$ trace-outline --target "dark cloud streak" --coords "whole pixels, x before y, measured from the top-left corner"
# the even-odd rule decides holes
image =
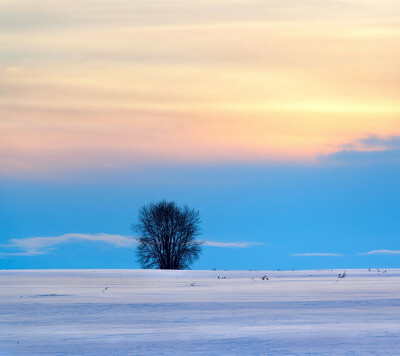
[[[393,136],[388,138],[384,138],[374,135],[369,136],[369,137],[351,142],[341,146],[342,150],[329,155],[320,156],[319,159],[324,162],[331,162],[353,164],[377,164],[400,163],[400,136]]]

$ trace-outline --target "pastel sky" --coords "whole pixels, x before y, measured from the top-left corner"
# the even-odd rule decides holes
[[[200,209],[203,219],[203,237],[208,243],[196,268],[312,268],[385,266],[400,267],[400,5],[399,0],[204,0],[200,1],[73,0],[0,0],[0,213],[0,268],[136,268],[133,253],[136,240],[129,229],[141,204],[165,198]]]

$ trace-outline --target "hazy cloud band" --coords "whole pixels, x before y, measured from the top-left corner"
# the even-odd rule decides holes
[[[0,251],[0,256],[29,256],[47,254],[58,245],[69,242],[83,241],[100,242],[109,244],[115,247],[132,247],[137,243],[137,239],[132,236],[126,236],[115,234],[110,234],[100,233],[94,234],[72,233],[68,233],[59,236],[43,237],[32,237],[19,239],[15,238],[10,240],[11,241],[7,244],[0,245],[0,248],[6,249],[4,251]],[[205,246],[229,248],[247,248],[262,243],[246,242],[228,242],[204,241]]]

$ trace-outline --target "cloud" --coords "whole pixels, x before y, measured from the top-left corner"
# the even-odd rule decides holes
[[[376,149],[400,149],[400,136],[395,136],[387,138],[382,138],[376,135],[372,135],[368,137],[358,141],[364,146]]]
[[[367,252],[363,253],[359,253],[359,255],[373,255],[377,254],[379,255],[388,254],[386,255],[400,254],[400,250],[387,250],[384,249],[380,250],[374,250]]]
[[[97,242],[102,242],[110,244],[116,247],[129,247],[135,244],[136,240],[134,237],[111,234],[106,234],[102,233],[94,234],[68,233],[59,236],[49,237],[34,237],[19,239],[11,239],[9,244],[4,245],[0,245],[0,247],[8,250],[12,249],[16,249],[21,251],[15,252],[4,251],[6,252],[0,252],[0,256],[29,256],[45,254],[52,250],[56,246],[60,244],[72,241],[83,240]]]
[[[324,161],[357,164],[391,163],[400,163],[400,136],[384,137],[380,137],[376,135],[371,135],[365,138],[356,140],[341,146],[341,150],[329,155],[320,156],[319,158]]]
[[[126,236],[114,234],[96,233],[98,234],[68,233],[59,236],[43,237],[33,237],[18,239],[14,238],[7,244],[0,245],[0,248],[6,249],[6,251],[0,251],[0,257],[9,256],[30,256],[47,254],[58,245],[69,242],[82,240],[87,241],[107,243],[115,247],[130,247],[137,243],[137,239],[132,236]],[[205,246],[232,248],[247,248],[255,245],[259,245],[263,243],[247,242],[227,242],[205,241]]]
[[[324,160],[330,161],[343,162],[341,163],[366,164],[381,163],[400,162],[400,149],[395,149],[397,150],[369,151],[345,150],[326,156],[324,156]]]
[[[340,256],[344,256],[343,254],[333,253],[293,253],[295,254],[291,254],[291,256],[298,256],[315,257],[325,257]]]
[[[255,245],[261,245],[264,243],[250,242],[221,242],[209,241],[205,241],[205,245],[207,246],[218,247],[237,248],[246,248],[251,247]]]
[[[21,72],[22,68],[21,67],[9,66],[11,67],[7,67],[6,66],[5,71],[9,73],[14,73]]]

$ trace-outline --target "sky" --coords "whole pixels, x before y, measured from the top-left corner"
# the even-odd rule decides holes
[[[41,268],[139,268],[135,260],[135,237],[129,226],[136,222],[138,209],[145,203],[166,199],[198,209],[202,218],[202,235],[205,245],[201,258],[192,266],[196,269],[400,268],[400,3],[396,0],[223,0],[217,1],[55,0],[0,0],[0,269]]]

